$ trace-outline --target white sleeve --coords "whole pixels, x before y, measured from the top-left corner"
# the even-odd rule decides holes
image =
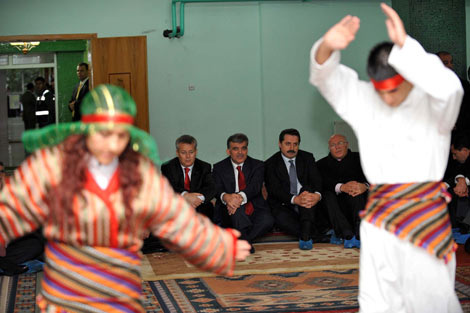
[[[388,60],[390,65],[408,81],[422,90],[436,100],[431,102],[431,109],[439,120],[439,126],[442,131],[448,131],[452,129],[458,114],[463,94],[463,89],[457,75],[452,71],[444,66],[439,58],[433,54],[427,53],[417,41],[408,35],[402,48],[396,45],[393,47]]]
[[[359,125],[361,120],[365,118],[364,113],[371,111],[366,108],[368,102],[363,100],[367,96],[366,93],[370,93],[371,88],[368,82],[360,81],[356,72],[350,68],[340,64],[340,51],[334,51],[330,57],[321,65],[317,63],[315,57],[318,49],[324,38],[320,38],[313,46],[310,55],[310,75],[309,80],[311,84],[317,87],[319,91],[327,101],[340,116],[352,126]]]

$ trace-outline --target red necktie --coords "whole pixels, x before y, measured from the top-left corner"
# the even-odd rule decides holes
[[[246,187],[246,183],[244,174],[241,169],[241,166],[237,166],[238,174],[238,183],[239,191],[243,191]],[[254,211],[254,208],[251,202],[247,202],[245,205],[245,214],[250,215],[252,215]]]
[[[190,191],[190,179],[188,174],[190,170],[190,168],[186,167],[184,169],[185,173],[184,188],[186,191]]]

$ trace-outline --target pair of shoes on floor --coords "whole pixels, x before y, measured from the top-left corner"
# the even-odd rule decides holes
[[[464,234],[461,233],[461,229],[459,228],[452,228],[452,235],[454,239],[454,241],[458,244],[465,244],[465,243],[470,237],[470,233]]]
[[[465,244],[466,242],[470,237],[470,233],[468,234],[454,233],[453,235],[454,239],[457,244]]]
[[[28,270],[26,273],[34,273],[39,272],[43,270],[44,262],[37,260],[30,260],[19,265],[22,266],[27,266]]]
[[[313,240],[311,239],[307,241],[301,240],[300,238],[299,243],[299,249],[304,250],[311,250],[313,247]]]
[[[357,239],[356,236],[353,236],[352,238],[348,240],[346,238],[344,241],[344,248],[348,249],[355,248],[360,248],[360,240]]]

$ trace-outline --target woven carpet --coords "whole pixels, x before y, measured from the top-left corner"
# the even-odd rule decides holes
[[[327,244],[316,244],[314,250],[302,251],[297,248],[295,243],[260,243],[255,245],[256,253],[237,265],[236,276],[230,278],[218,276],[199,271],[172,253],[163,253],[148,255],[144,258],[143,276],[146,281],[143,282],[143,297],[146,310],[153,313],[182,312],[220,313],[239,312],[274,312],[278,313],[297,312],[309,313],[318,312],[326,313],[357,312],[358,308],[357,298],[358,288],[358,263],[359,251],[355,249],[346,250],[340,247]],[[35,312],[35,296],[39,289],[39,284],[40,274],[25,274],[15,278],[0,278],[0,312]],[[464,311],[470,313],[470,255],[466,254],[460,246],[457,252],[456,290]]]

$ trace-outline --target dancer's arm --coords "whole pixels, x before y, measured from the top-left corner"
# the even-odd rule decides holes
[[[38,151],[28,158],[17,168],[12,176],[7,178],[6,182],[3,188],[0,192],[0,246],[6,246],[8,242],[25,235],[40,227],[45,221],[49,211],[47,195],[52,185],[56,185],[60,178],[60,159],[56,148]]]
[[[445,67],[436,55],[427,53],[417,41],[407,35],[402,21],[397,13],[383,2],[381,7],[387,17],[386,22],[387,30],[390,38],[395,44],[389,56],[389,62],[407,81],[423,90],[430,96],[436,100],[432,102],[432,108],[434,115],[439,121],[439,126],[443,132],[447,132],[454,126],[463,94],[463,90],[457,75],[452,71]]]
[[[235,260],[243,260],[249,255],[250,245],[245,240],[238,240],[239,232],[234,230],[225,230],[211,223],[208,218],[199,214],[192,208],[187,203],[182,197],[174,192],[166,179],[155,173],[152,191],[153,196],[151,206],[153,215],[148,224],[155,236],[160,237],[167,247],[176,252],[180,253],[186,260],[194,265],[203,269],[230,276],[233,272],[235,264]]]
[[[347,15],[343,19],[328,30],[323,37],[323,40],[317,51],[315,58],[318,64],[323,64],[331,55],[335,50],[342,50],[346,48],[354,39],[357,32],[360,26],[360,22],[359,18],[355,16]]]

